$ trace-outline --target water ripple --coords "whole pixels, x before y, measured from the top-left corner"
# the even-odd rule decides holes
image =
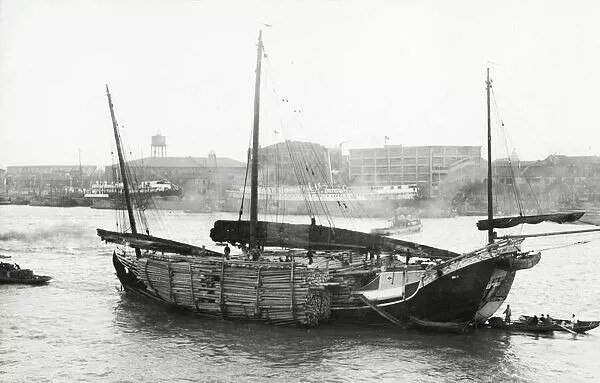
[[[362,328],[351,326],[326,326],[315,329],[279,328],[261,324],[226,321],[173,310],[127,296],[120,291],[110,259],[113,250],[95,237],[95,227],[113,228],[115,213],[80,209],[35,209],[24,206],[0,211],[0,252],[23,266],[54,277],[49,285],[42,287],[0,285],[0,381],[73,382],[153,382],[174,381],[187,382],[280,381],[329,382],[414,381],[418,382],[469,381],[487,382],[594,381],[600,372],[597,361],[600,338],[596,333],[574,337],[568,334],[529,336],[490,331],[480,331],[466,336],[400,331],[392,327]],[[592,242],[578,247],[547,251],[537,268],[519,273],[509,297],[515,315],[542,311],[563,317],[575,312],[583,319],[600,318],[600,296],[594,288],[600,278],[600,259],[596,258],[597,246]],[[413,240],[462,251],[475,247],[482,241],[472,230],[474,219],[424,220],[425,228]],[[175,239],[210,244],[207,232],[215,218],[227,219],[233,217],[227,214],[209,215],[170,214],[165,217]],[[356,226],[377,226],[377,220],[361,220]],[[540,241],[530,244],[537,248],[554,244]],[[452,235],[448,235],[448,226],[453,227]]]

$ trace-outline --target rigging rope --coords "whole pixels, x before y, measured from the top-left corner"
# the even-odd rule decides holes
[[[586,240],[584,241],[579,241],[572,243],[556,246],[540,249],[536,250],[539,251],[544,251],[557,249],[575,246],[589,243],[593,241],[594,240]],[[596,240],[598,239],[593,239]]]
[[[334,184],[330,166],[323,163],[324,160],[328,162],[324,152],[317,150],[317,146],[308,142],[284,140],[283,144],[290,160],[290,167],[296,179],[297,187],[301,195],[308,215],[316,219],[322,224],[322,216],[330,227],[335,227],[333,218],[331,202],[334,202],[335,209],[339,209],[342,217],[349,221],[349,214],[356,209],[356,205],[360,206],[355,195],[351,199],[352,190],[344,189],[336,195],[333,190]],[[268,92],[278,111],[277,117],[281,131],[288,131],[288,121],[284,122],[282,116],[296,116],[303,111],[290,105],[289,99],[279,94],[270,75],[272,68],[268,55],[265,56],[264,65],[265,80],[272,85],[272,92]],[[276,153],[276,164],[277,198],[279,202],[287,196],[284,188],[284,196],[280,195],[280,184],[286,182],[280,174],[280,169],[283,157],[279,151],[279,145],[275,144]],[[303,130],[302,124],[297,121],[293,124]],[[279,216],[281,205],[277,204],[276,214]],[[341,182],[341,177],[336,176]],[[324,189],[320,185],[325,185]]]
[[[493,88],[492,90],[492,96],[495,108],[496,115],[501,124],[501,131],[507,156],[507,162],[508,160],[510,174],[513,181],[514,190],[516,201],[518,205],[520,214],[522,217],[524,208],[523,207],[522,199],[519,192],[516,180],[516,176],[513,167],[511,155],[509,151],[508,136],[505,127],[504,123],[500,117],[499,113],[499,109],[497,104],[497,100]],[[538,214],[542,214],[542,210],[539,201],[534,192],[529,178],[525,174],[524,178],[528,186]]]
[[[239,213],[238,220],[241,220],[243,213],[243,209],[246,190],[249,168],[251,165],[251,144],[249,143],[248,151],[247,156],[247,162],[245,176],[244,181],[244,185],[242,193],[241,203]],[[250,136],[250,143],[251,141],[252,133]]]

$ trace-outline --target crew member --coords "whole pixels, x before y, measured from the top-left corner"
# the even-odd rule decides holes
[[[258,261],[260,258],[260,253],[259,249],[255,247],[251,251],[252,260],[254,261]]]
[[[310,250],[307,252],[308,264],[308,265],[312,265],[313,263],[313,252],[314,251]]]
[[[510,305],[508,305],[503,313],[504,315],[505,313],[505,323],[507,323],[507,324],[511,322],[511,310]]]
[[[572,314],[570,327],[573,328],[574,328],[577,323],[577,320],[575,314]]]

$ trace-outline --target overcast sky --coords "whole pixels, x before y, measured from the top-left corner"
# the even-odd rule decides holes
[[[600,104],[600,5],[593,1],[262,1],[138,1],[0,0],[0,166],[31,164],[77,164],[79,148],[83,164],[110,165],[113,139],[104,86],[110,85],[119,123],[125,126],[123,133],[133,157],[150,155],[150,138],[159,131],[167,137],[169,156],[205,156],[210,152],[244,161],[252,120],[257,31],[262,28],[266,53],[263,89],[263,145],[287,138],[315,141],[331,147],[344,142],[344,148],[382,146],[387,135],[389,144],[416,145],[486,145],[485,70],[490,64],[498,110],[513,147],[522,159],[542,159],[549,154],[600,155],[600,144],[597,111]],[[495,157],[506,156],[506,149],[496,146]]]

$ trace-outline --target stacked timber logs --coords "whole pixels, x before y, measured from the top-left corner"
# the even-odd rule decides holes
[[[327,274],[323,271],[306,267],[293,262],[263,262],[228,260],[218,257],[199,257],[180,255],[154,255],[150,257],[139,259],[135,269],[139,277],[149,289],[166,301],[196,311],[232,319],[258,320],[283,325],[315,326],[328,320],[331,314],[331,294],[319,284],[328,280]]]

